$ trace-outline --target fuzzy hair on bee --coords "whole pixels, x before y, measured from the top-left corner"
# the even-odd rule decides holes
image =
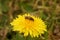
[[[29,16],[25,16],[25,19],[30,19],[28,20],[34,21],[34,19],[33,18]]]

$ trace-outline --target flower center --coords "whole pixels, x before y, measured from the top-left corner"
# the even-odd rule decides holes
[[[25,19],[33,21],[35,20],[33,18],[29,16],[25,16]]]
[[[32,26],[34,23],[34,19],[33,18],[29,16],[25,16],[25,22],[26,28],[28,28],[32,27]]]

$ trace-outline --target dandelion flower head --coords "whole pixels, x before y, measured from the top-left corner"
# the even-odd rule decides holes
[[[37,37],[42,34],[44,34],[45,31],[47,31],[46,28],[46,26],[42,19],[38,17],[28,14],[23,14],[25,15],[17,15],[19,16],[10,23],[13,27],[13,31],[19,31],[19,33],[23,33],[24,35],[25,36],[31,35],[29,36],[33,37]]]

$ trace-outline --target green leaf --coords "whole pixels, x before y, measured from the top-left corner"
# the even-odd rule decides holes
[[[24,36],[20,34],[15,34],[17,35],[13,36],[12,40],[25,40]]]
[[[41,9],[40,13],[40,17],[44,20],[47,18],[46,13],[45,15]]]
[[[28,12],[33,12],[34,11],[32,6],[30,5],[28,4],[30,3],[22,3],[24,2],[20,3],[20,7],[21,6]]]
[[[1,0],[1,7],[3,12],[7,12],[9,8],[7,4],[9,1],[10,0]]]
[[[2,17],[0,21],[0,26],[4,26],[5,22],[6,24],[7,16],[3,15],[2,15]]]

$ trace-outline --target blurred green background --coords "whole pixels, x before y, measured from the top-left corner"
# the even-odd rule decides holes
[[[0,0],[0,40],[60,40],[60,0]],[[12,31],[12,27],[11,27],[10,23],[13,19],[17,17],[17,15],[21,14],[21,15],[25,13],[29,13],[33,15],[37,16],[43,19],[45,22],[47,26],[47,31],[49,31],[40,37],[38,38],[31,38],[30,36],[26,37],[25,37],[17,32]]]

